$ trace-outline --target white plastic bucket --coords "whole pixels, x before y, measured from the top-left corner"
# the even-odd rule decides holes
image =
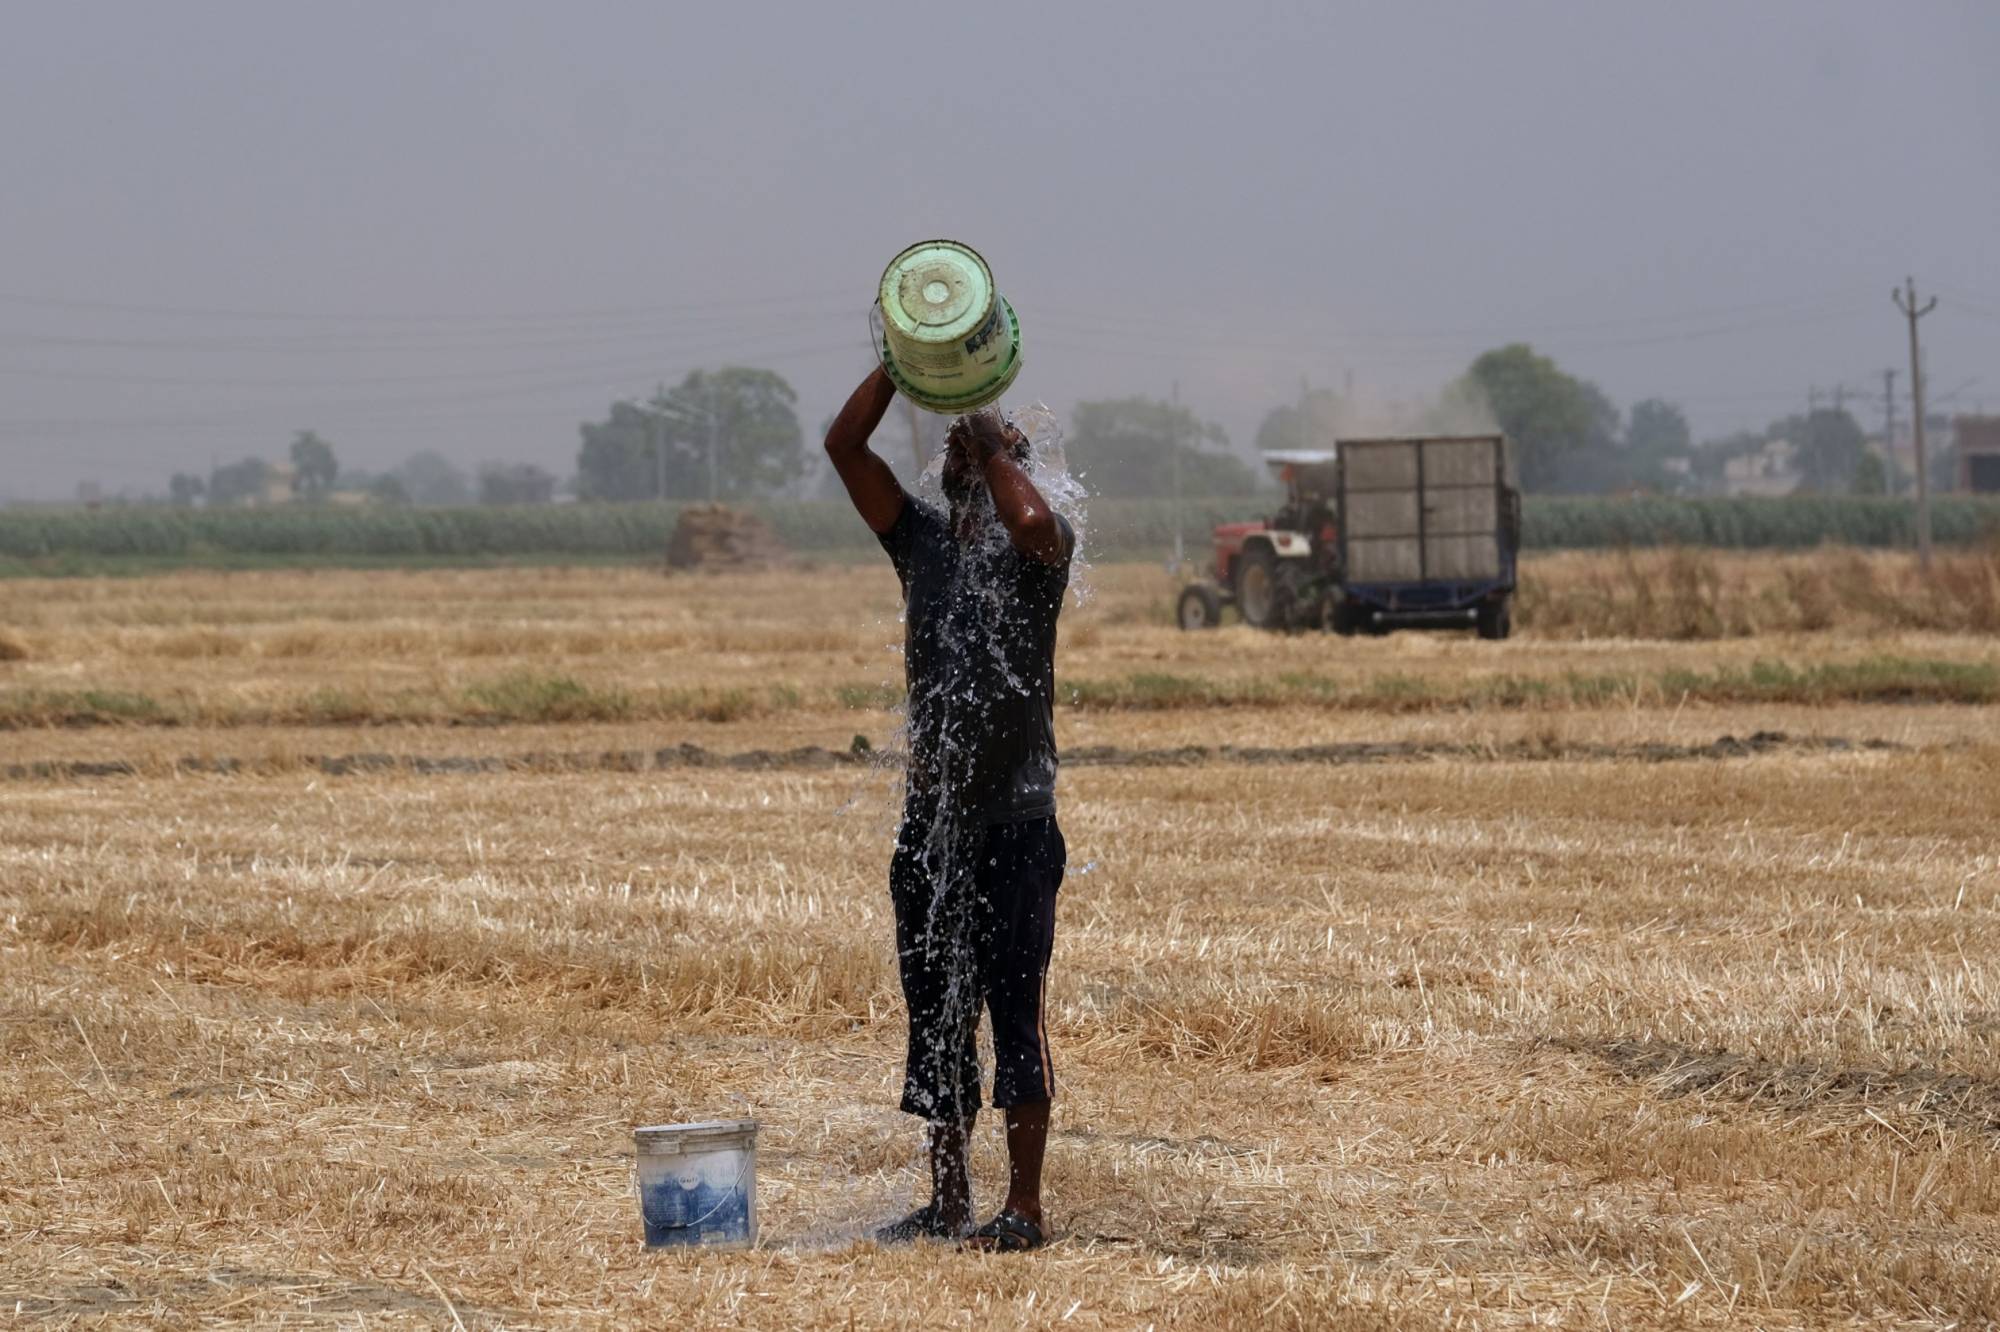
[[[635,1130],[639,1200],[647,1247],[698,1246],[729,1249],[750,1247],[756,1240],[755,1175],[756,1122],[752,1119],[641,1127]]]
[[[908,247],[890,262],[881,279],[874,315],[879,327],[878,354],[886,372],[908,398],[930,411],[952,414],[971,411],[998,398],[1013,382],[1021,366],[1019,323],[1009,303],[999,294],[985,260],[968,246],[949,240],[931,240]]]

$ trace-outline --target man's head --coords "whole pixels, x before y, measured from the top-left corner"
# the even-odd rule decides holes
[[[1025,463],[1029,455],[1029,442],[1025,435],[1008,421],[997,408],[987,407],[954,419],[946,433],[946,447],[941,479],[944,493],[955,515],[962,513],[969,502],[984,489],[984,463],[995,453],[1006,453],[1016,461]]]

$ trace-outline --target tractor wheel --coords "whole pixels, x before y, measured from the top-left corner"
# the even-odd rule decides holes
[[[1216,628],[1219,624],[1222,611],[1221,598],[1217,589],[1207,584],[1195,583],[1183,589],[1177,603],[1176,617],[1179,628],[1189,631]]]
[[[1289,592],[1282,583],[1276,554],[1264,545],[1246,548],[1239,557],[1236,575],[1235,599],[1245,622],[1260,629],[1282,629],[1287,626],[1289,615]]]
[[[1483,603],[1477,608],[1476,619],[1477,634],[1480,638],[1490,640],[1503,640],[1509,637],[1511,630],[1511,613],[1509,600],[1503,599]]]
[[[1359,609],[1354,604],[1345,600],[1338,600],[1333,605],[1331,613],[1331,629],[1340,636],[1352,636],[1357,632]]]

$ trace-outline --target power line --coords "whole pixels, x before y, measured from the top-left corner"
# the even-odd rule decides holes
[[[456,333],[441,330],[370,334],[352,332],[273,335],[238,335],[140,336],[55,333],[0,333],[0,345],[58,348],[76,350],[254,353],[273,352],[322,356],[349,352],[526,350],[628,343],[642,338],[685,339],[756,330],[787,332],[803,324],[852,317],[851,307],[785,311],[782,316],[762,315],[748,321],[739,317],[717,317],[679,324],[541,331],[497,329]]]
[[[1978,319],[1993,321],[2000,321],[2000,309],[1987,308],[1977,303],[1968,302],[1955,296],[1953,301],[1947,309],[1952,312],[1969,314]]]
[[[327,378],[174,377],[91,372],[74,372],[15,367],[0,367],[0,375],[51,381],[196,388],[335,388],[348,385],[413,385],[516,380],[525,375],[565,372],[640,373],[659,369],[657,357],[641,361],[625,360],[610,362],[531,367],[487,372],[449,372],[430,375],[350,376]]]
[[[1222,351],[1261,351],[1313,356],[1337,354],[1346,359],[1365,360],[1376,368],[1432,365],[1465,358],[1481,348],[1474,335],[1458,335],[1455,344],[1433,341],[1432,345],[1396,345],[1389,339],[1350,334],[1307,340],[1296,338],[1267,340],[1232,337],[1226,334],[1195,334],[1184,340],[1175,337],[1174,344],[1195,353]],[[1616,352],[1857,317],[1865,307],[1851,302],[1843,307],[1779,319],[1751,320],[1700,328],[1579,341],[1564,341],[1564,355]],[[1096,328],[1038,316],[1039,343],[1054,338],[1081,349],[1112,356],[1137,356],[1157,361],[1163,356],[1158,341],[1137,343],[1107,327]],[[1494,330],[1489,336],[1540,340],[1540,331],[1517,326],[1505,331]]]
[[[751,298],[550,312],[442,315],[399,313],[358,314],[327,311],[280,311],[256,309],[229,309],[117,302],[79,298],[0,292],[0,303],[36,308],[61,309],[183,318],[294,322],[419,324],[431,323],[512,324],[546,322],[577,322],[733,309],[754,306],[794,305],[802,301],[816,301],[851,294],[845,290]]]
[[[608,373],[509,386],[476,392],[380,399],[336,400],[316,402],[274,402],[197,415],[115,419],[57,418],[0,421],[0,431],[32,435],[57,434],[68,431],[100,432],[117,430],[146,431],[249,423],[258,419],[276,419],[276,415],[330,417],[353,422],[355,415],[391,410],[536,397],[552,393],[589,389],[610,393],[615,399],[635,396],[615,390],[631,378],[631,373]],[[838,342],[755,349],[751,354],[762,360],[800,359],[833,353],[857,351],[853,339]],[[710,348],[707,355],[714,358],[736,357],[743,348]]]
[[[1786,312],[1795,317],[1819,318],[1860,311],[1863,307],[1855,297],[1829,296],[1815,299],[1757,303],[1672,314],[1634,316],[1575,322],[1539,323],[1527,320],[1509,324],[1430,330],[1359,330],[1337,334],[1330,340],[1345,343],[1419,342],[1494,337],[1526,337],[1649,327],[1724,319],[1750,314]],[[1037,311],[1037,324],[1067,324],[1073,331],[1127,334],[1134,332],[1170,332],[1180,341],[1217,341],[1244,347],[1297,347],[1298,338],[1262,339],[1233,338],[1209,325],[1175,328],[1169,322],[1138,315],[1122,316],[1093,313],[1077,318],[1064,315],[1060,304]],[[1662,328],[1652,335],[1666,340],[1687,335],[1705,335],[1705,330],[1671,330]],[[1724,326],[1724,331],[1743,325],[1733,323]]]

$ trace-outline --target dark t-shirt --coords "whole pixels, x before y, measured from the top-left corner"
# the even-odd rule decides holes
[[[1066,549],[1060,564],[1047,564],[1017,552],[998,532],[970,545],[955,539],[946,516],[913,498],[906,501],[893,528],[879,537],[902,582],[906,605],[905,654],[910,756],[908,797],[911,809],[953,814],[968,823],[990,824],[1053,816],[1057,762],[1052,710],[1056,627],[1075,543],[1073,530],[1058,516]]]

